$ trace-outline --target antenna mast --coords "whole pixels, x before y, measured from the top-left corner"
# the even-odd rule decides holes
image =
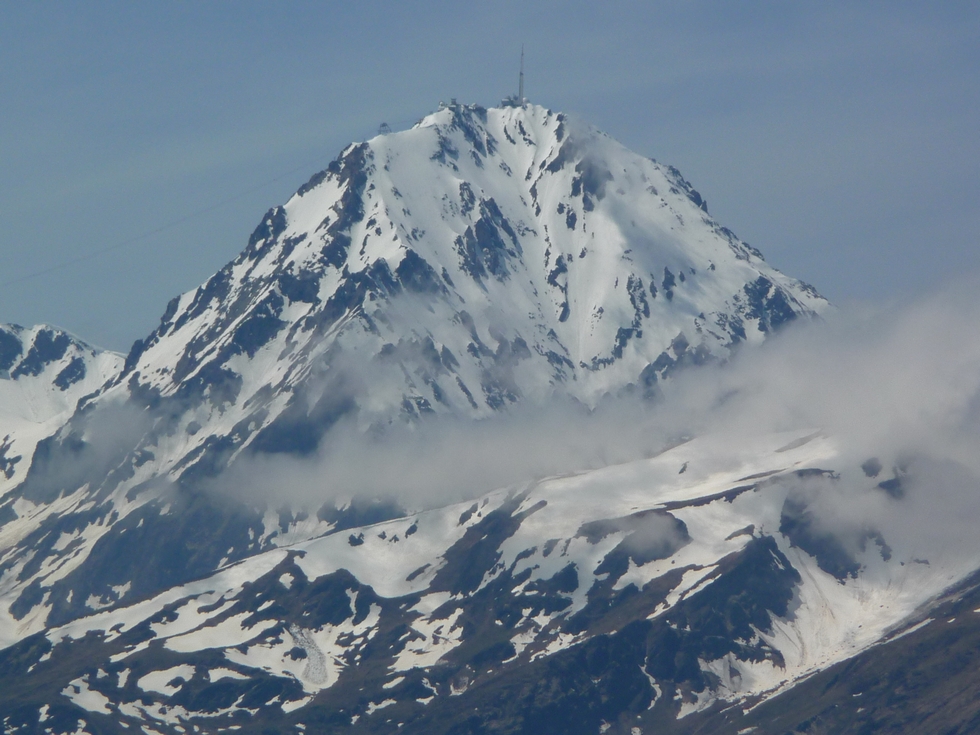
[[[521,58],[520,65],[519,88],[518,102],[522,107],[525,103],[524,90],[524,45],[522,44]]]

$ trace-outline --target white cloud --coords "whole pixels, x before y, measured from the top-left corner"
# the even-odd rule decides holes
[[[972,508],[980,495],[980,304],[972,281],[899,309],[850,309],[831,316],[828,321],[789,328],[760,348],[746,348],[727,364],[689,370],[663,385],[663,399],[652,405],[633,396],[610,397],[592,410],[558,396],[546,405],[522,405],[483,422],[436,416],[412,425],[393,426],[382,433],[363,433],[342,422],[327,435],[315,457],[261,456],[241,460],[218,481],[218,486],[253,501],[305,504],[314,508],[327,501],[342,502],[351,497],[393,498],[407,507],[429,507],[477,496],[489,490],[546,476],[590,469],[652,455],[682,437],[707,433],[756,434],[812,427],[833,436],[841,447],[840,467],[848,469],[835,492],[826,494],[824,515],[831,523],[844,505],[856,524],[890,511],[886,492],[867,497],[866,489],[889,477],[899,464],[915,470],[905,484]],[[876,456],[883,466],[880,478],[870,480],[860,469],[861,462]],[[906,501],[903,508],[927,513],[929,503],[919,495]]]

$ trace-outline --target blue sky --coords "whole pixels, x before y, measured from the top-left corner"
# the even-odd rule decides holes
[[[527,94],[534,102],[580,115],[636,151],[677,166],[707,199],[712,213],[784,271],[812,283],[833,301],[899,301],[980,267],[980,5],[975,2],[612,2],[411,2],[13,3],[3,6],[0,48],[0,321],[60,325],[99,345],[123,351],[153,328],[170,297],[196,286],[239,252],[266,209],[284,200],[349,142],[372,136],[381,121],[405,128],[449,97],[489,105],[515,90],[520,43],[526,44]]]

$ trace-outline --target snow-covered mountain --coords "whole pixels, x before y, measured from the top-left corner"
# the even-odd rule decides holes
[[[829,306],[811,287],[780,273],[709,215],[702,196],[674,169],[634,154],[593,128],[537,106],[508,104],[495,109],[452,104],[405,130],[351,146],[283,205],[269,210],[240,255],[200,287],[170,302],[158,328],[121,360],[71,343],[36,374],[44,408],[24,442],[0,503],[0,689],[0,711],[7,729],[116,732],[137,727],[157,731],[278,730],[392,732],[632,732],[651,725],[675,733],[738,702],[748,706],[884,639],[917,608],[973,570],[968,563],[903,541],[901,526],[861,528],[846,544],[823,532],[807,506],[813,488],[856,476],[876,502],[899,503],[900,475],[856,466],[834,441],[809,428],[776,436],[700,438],[667,448],[655,457],[505,488],[472,500],[423,509],[375,502],[290,508],[270,486],[263,506],[212,491],[214,478],[264,459],[315,455],[335,431],[376,435],[438,414],[473,421],[558,399],[589,409],[612,397],[655,402],[661,383],[680,368],[724,359],[793,320],[814,318]],[[30,341],[11,331],[21,351],[0,349],[12,386],[29,374]],[[63,397],[77,354],[89,360]],[[24,382],[8,410],[33,401]]]
[[[24,479],[37,443],[59,429],[72,414],[79,399],[98,390],[123,367],[123,356],[94,348],[63,331],[43,325],[28,329],[15,325],[0,325],[0,448],[0,496]]]
[[[246,455],[313,452],[324,433],[341,417],[366,430],[436,412],[482,417],[518,402],[541,403],[559,394],[591,406],[608,393],[655,394],[658,381],[677,366],[726,357],[734,345],[759,342],[771,330],[798,317],[809,318],[827,306],[811,287],[781,274],[709,216],[702,198],[675,170],[632,153],[598,131],[534,105],[486,108],[453,104],[423,119],[414,128],[349,147],[286,203],[268,212],[241,255],[196,290],[171,301],[156,331],[135,345],[113,382],[85,400],[77,413],[44,446],[26,479],[6,500],[10,549],[0,563],[10,619],[4,637],[11,640],[120,600],[126,594],[144,595],[204,573],[284,539],[276,512],[262,520],[200,491],[200,483]],[[287,535],[292,539],[356,521],[323,514]],[[203,548],[173,543],[216,527],[222,540]],[[147,567],[147,543],[126,532],[136,523],[154,538],[160,556]]]
[[[168,404],[208,394],[181,417],[181,426],[200,426],[182,454],[220,436],[233,451],[306,451],[337,415],[357,411],[362,425],[388,422],[393,416],[445,411],[481,416],[524,398],[540,401],[559,391],[592,406],[604,394],[631,384],[649,388],[678,362],[724,357],[739,342],[756,343],[783,322],[820,312],[827,304],[813,289],[770,268],[755,251],[709,217],[702,198],[675,170],[634,154],[597,131],[536,106],[490,109],[453,105],[422,120],[414,128],[351,146],[282,206],[270,210],[241,255],[200,288],[171,302],[159,328],[133,350],[110,398],[122,393]],[[322,416],[310,436],[298,440],[290,430],[313,414]]]

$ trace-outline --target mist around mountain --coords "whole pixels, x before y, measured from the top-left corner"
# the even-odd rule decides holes
[[[835,732],[887,722],[894,732],[914,732],[926,719],[879,692],[872,708],[842,707],[849,683],[937,637],[938,610],[965,610],[980,563],[978,432],[980,340],[974,339],[979,308],[970,283],[880,311],[835,310],[810,286],[772,269],[758,252],[710,216],[705,199],[676,169],[636,155],[584,122],[514,100],[497,108],[449,104],[408,129],[351,145],[283,205],[269,209],[239,256],[201,286],[170,301],[157,328],[123,358],[46,327],[0,330],[0,493],[0,718],[10,732],[253,731],[456,733]],[[951,695],[942,722],[969,723],[969,697]],[[960,621],[956,641],[971,641],[976,623]]]

